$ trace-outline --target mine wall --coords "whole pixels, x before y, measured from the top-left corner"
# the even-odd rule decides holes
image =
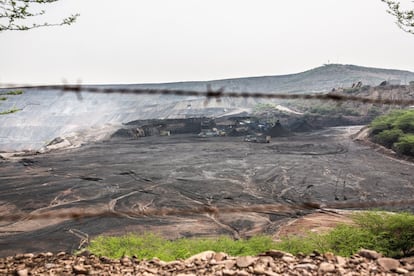
[[[139,120],[127,123],[124,128],[118,130],[110,137],[115,138],[139,139],[139,137],[152,136],[167,136],[177,134],[193,134],[201,137],[216,136],[240,136],[262,134],[274,137],[289,136],[293,134],[278,121],[274,124],[270,124],[256,118],[249,116],[245,117],[217,118],[218,119],[206,118],[168,119],[163,120],[159,119],[149,120]]]
[[[166,136],[180,134],[193,134],[201,137],[216,136],[227,136],[268,135],[272,137],[284,137],[293,135],[296,133],[313,131],[327,127],[361,125],[369,124],[373,118],[372,116],[345,116],[341,115],[337,116],[315,115],[284,115],[274,117],[272,124],[267,120],[270,118],[259,118],[252,116],[242,116],[215,118],[199,117],[195,118],[175,119],[167,119],[137,120],[124,124],[124,127],[112,134],[111,138],[138,139],[139,137],[152,136]]]
[[[132,139],[147,136],[169,135],[174,134],[196,134],[200,133],[202,122],[207,118],[188,118],[186,119],[165,119],[143,120],[138,120],[126,123],[124,128],[117,130],[112,136],[112,138],[119,138],[123,137]]]

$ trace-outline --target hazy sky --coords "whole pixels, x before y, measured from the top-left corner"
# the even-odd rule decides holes
[[[317,67],[329,62],[414,71],[414,36],[401,31],[394,23],[394,18],[387,14],[385,4],[378,0],[204,0],[62,0],[47,6],[47,15],[41,21],[53,22],[67,15],[78,13],[82,14],[75,25],[62,27],[42,28],[25,32],[0,32],[0,83],[60,83],[64,80],[73,83],[133,83],[201,80],[295,73]]]

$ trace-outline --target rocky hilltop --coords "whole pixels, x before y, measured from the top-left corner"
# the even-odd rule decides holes
[[[366,85],[376,86],[385,81],[394,84],[407,84],[411,81],[414,81],[414,73],[409,71],[373,68],[353,65],[333,64],[329,64],[299,73],[283,75],[254,77],[192,82],[185,82],[153,84],[130,85],[134,87],[169,89],[180,89],[204,91],[209,84],[213,89],[223,88],[227,91],[260,92],[302,93],[319,92],[329,91],[335,87],[351,87],[353,83],[361,82]]]

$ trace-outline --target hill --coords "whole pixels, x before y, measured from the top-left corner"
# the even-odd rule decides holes
[[[411,81],[414,81],[414,73],[409,71],[373,68],[353,65],[329,64],[299,73],[295,74],[241,78],[206,81],[149,84],[131,85],[137,87],[168,89],[179,89],[188,90],[205,91],[208,84],[214,89],[218,89],[224,87],[225,91],[264,92],[304,93],[329,91],[333,88],[342,87],[351,87],[353,83],[361,82],[365,85],[377,86],[384,80],[397,84],[407,84]]]
[[[124,123],[136,120],[152,119],[201,117],[205,116],[214,117],[247,112],[259,104],[268,101],[260,98],[223,98],[219,102],[212,100],[207,103],[203,97],[187,97],[168,95],[146,96],[111,94],[112,95],[82,93],[82,101],[70,92],[62,95],[61,91],[48,91],[38,88],[25,90],[21,95],[4,95],[8,98],[0,103],[0,113],[5,112],[0,117],[0,151],[28,150],[38,150],[57,137],[70,137],[83,143],[87,140],[101,139]],[[296,93],[330,91],[335,87],[350,87],[354,83],[361,81],[365,85],[377,85],[383,81],[399,80],[403,83],[414,80],[414,73],[406,71],[371,68],[352,65],[331,64],[309,70],[301,73],[288,75],[244,78],[209,81],[154,84],[110,85],[101,85],[97,87],[126,88],[147,88],[192,90],[205,91],[208,84],[214,89],[224,87],[226,91],[248,91]],[[276,101],[277,106],[283,109],[284,102]],[[298,101],[293,107],[298,107]]]

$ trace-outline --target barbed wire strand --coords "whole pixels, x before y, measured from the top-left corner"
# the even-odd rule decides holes
[[[219,99],[223,97],[242,98],[262,98],[288,100],[316,100],[342,102],[357,102],[375,104],[392,105],[405,106],[414,105],[414,99],[385,99],[381,97],[375,98],[369,98],[353,95],[340,94],[336,92],[322,93],[306,93],[300,94],[284,93],[268,92],[270,93],[258,92],[224,92],[224,87],[217,90],[206,89],[207,91],[184,90],[133,88],[111,88],[87,86],[75,85],[53,85],[31,86],[13,86],[3,85],[1,89],[33,89],[50,91],[51,90],[56,90],[64,92],[69,92],[76,93],[81,100],[81,93],[83,92],[105,94],[115,94],[113,93],[124,94],[151,95],[165,95],[188,96],[196,96]]]
[[[165,207],[157,209],[149,208],[145,210],[133,211],[115,211],[107,209],[96,211],[79,210],[79,211],[52,210],[40,213],[12,214],[0,215],[0,221],[36,220],[43,219],[77,219],[97,217],[121,217],[125,216],[130,217],[154,217],[177,216],[188,216],[200,214],[214,214],[237,213],[270,213],[287,214],[299,211],[323,209],[335,209],[339,210],[361,208],[395,207],[410,206],[414,206],[414,199],[405,199],[407,200],[384,201],[348,202],[319,203],[317,202],[306,202],[298,204],[265,204],[251,205],[239,207],[219,207],[210,205],[206,205],[201,207],[181,209],[179,208],[169,208]]]

